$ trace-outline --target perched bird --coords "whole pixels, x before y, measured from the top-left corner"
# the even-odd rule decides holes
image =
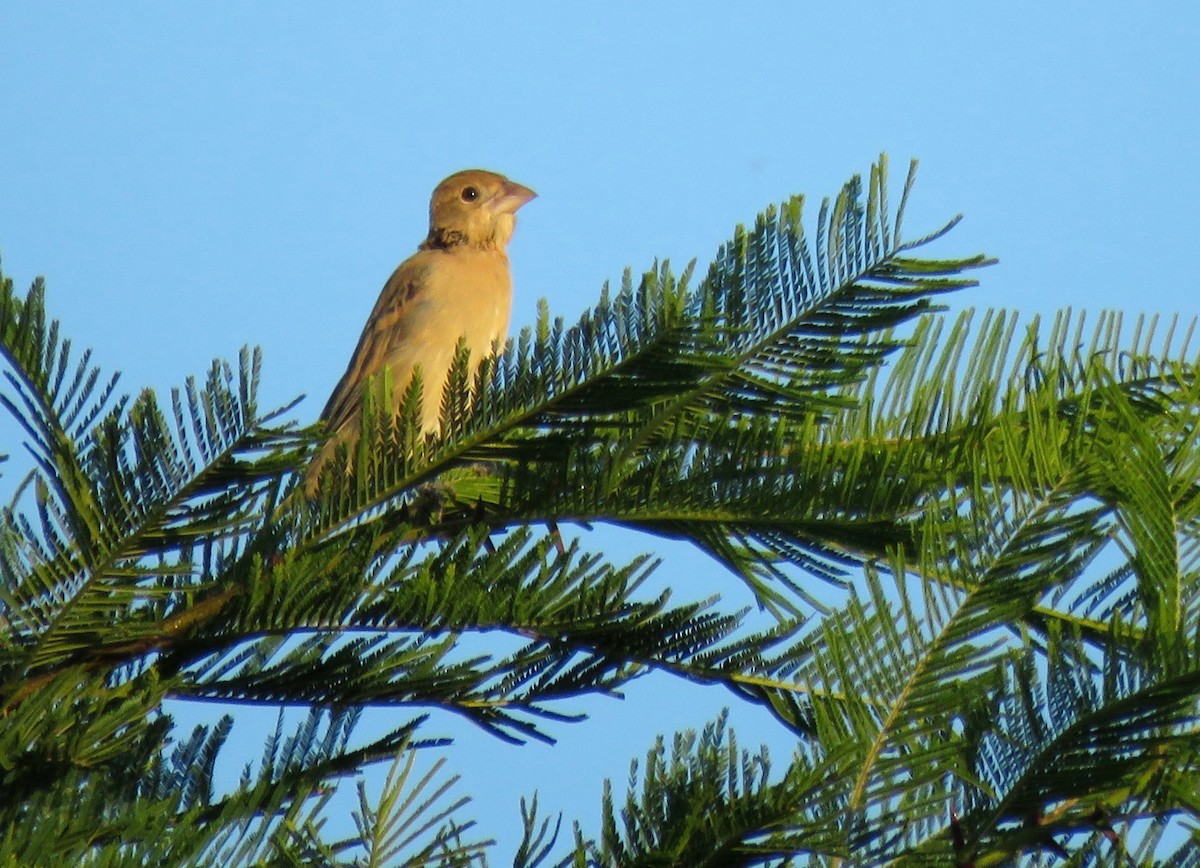
[[[315,490],[321,467],[334,455],[339,444],[351,442],[359,435],[362,389],[370,378],[390,368],[395,400],[401,401],[414,372],[419,366],[423,387],[422,429],[429,432],[438,429],[442,393],[460,338],[469,351],[472,370],[506,338],[511,306],[511,279],[506,247],[514,231],[517,210],[536,196],[535,192],[496,173],[469,169],[450,176],[437,185],[431,197],[429,233],[416,253],[399,265],[386,283],[366,323],[346,371],[332,393],[320,417],[331,436],[306,472],[305,487],[310,494]]]

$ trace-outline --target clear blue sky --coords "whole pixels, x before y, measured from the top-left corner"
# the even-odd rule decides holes
[[[510,248],[515,280],[514,330],[532,321],[538,297],[571,319],[594,301],[602,282],[660,257],[705,262],[736,224],[790,193],[829,194],[886,149],[899,176],[911,155],[923,162],[907,228],[914,236],[963,211],[968,218],[938,249],[948,254],[986,252],[1002,260],[958,306],[1000,306],[1047,314],[1058,307],[1197,313],[1200,294],[1193,269],[1200,197],[1200,5],[1192,3],[735,3],[584,4],[46,3],[8,0],[0,10],[0,256],[19,286],[45,274],[51,309],[78,345],[93,346],[105,370],[122,369],[125,389],[166,388],[250,343],[265,350],[264,396],[275,404],[307,392],[298,418],[311,421],[341,372],[382,282],[424,235],[428,191],[446,174],[468,166],[496,169],[537,190]],[[447,754],[486,832],[506,841],[494,860],[502,864],[517,830],[516,798],[539,787],[543,806],[593,821],[603,777],[623,790],[629,759],[641,755],[657,733],[704,724],[728,699],[722,693],[648,678],[617,700],[579,702],[563,710],[591,712],[586,723],[553,728],[561,746],[512,748],[436,718],[425,734],[452,733],[462,738]],[[745,598],[718,570],[686,549],[603,531],[592,543],[615,554],[653,549],[668,556],[660,577],[684,600],[720,588],[731,601]],[[770,736],[770,722],[748,712],[734,717],[745,744]],[[9,425],[0,451],[16,450]],[[249,724],[238,732],[258,749]],[[780,762],[788,745],[772,738]]]

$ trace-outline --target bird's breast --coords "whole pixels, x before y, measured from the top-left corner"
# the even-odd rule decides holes
[[[469,249],[454,249],[443,252],[431,263],[428,289],[420,299],[423,317],[441,338],[453,347],[461,336],[471,352],[472,362],[477,362],[491,352],[493,341],[502,341],[506,336],[511,308],[511,280],[507,257],[498,251],[477,251]]]

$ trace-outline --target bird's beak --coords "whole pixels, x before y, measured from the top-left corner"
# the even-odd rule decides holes
[[[537,196],[534,191],[520,184],[510,181],[506,181],[500,192],[496,195],[490,204],[491,209],[496,212],[513,214],[521,207]]]

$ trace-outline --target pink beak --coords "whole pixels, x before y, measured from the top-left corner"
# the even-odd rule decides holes
[[[538,196],[534,191],[520,184],[510,181],[506,181],[505,185],[489,204],[491,210],[502,213],[514,213],[521,207]]]

